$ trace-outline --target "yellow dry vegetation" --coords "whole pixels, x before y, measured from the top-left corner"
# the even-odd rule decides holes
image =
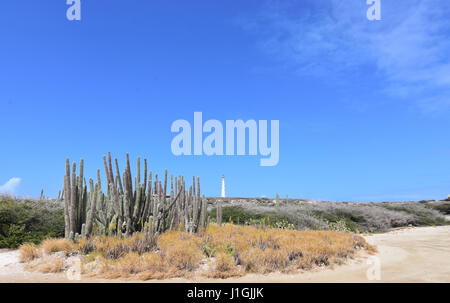
[[[66,251],[70,249],[78,250],[84,256],[84,263],[96,266],[84,266],[84,274],[106,278],[126,278],[146,280],[201,275],[212,278],[225,278],[243,275],[247,273],[291,272],[310,269],[317,266],[330,266],[343,263],[346,259],[355,257],[360,249],[372,254],[376,249],[368,244],[363,238],[357,235],[332,231],[300,231],[227,224],[220,226],[211,223],[206,229],[195,235],[179,231],[169,231],[156,237],[151,241],[142,234],[135,234],[127,238],[100,236],[82,239],[71,248],[63,242],[44,242],[41,248],[46,251]]]
[[[19,251],[19,261],[23,263],[25,262],[29,262],[35,259],[40,257],[42,255],[40,249],[34,244],[24,244],[20,246]]]
[[[310,269],[315,266],[325,266],[344,262],[346,258],[352,258],[362,248],[371,253],[375,251],[374,247],[367,244],[363,238],[356,235],[331,231],[308,231],[284,230],[271,228],[263,229],[250,226],[240,226],[229,224],[221,227],[210,225],[205,232],[206,244],[211,251],[220,251],[234,256],[237,265],[244,267],[245,272],[265,273],[277,271],[288,272],[300,269]]]
[[[32,271],[36,271],[44,273],[59,273],[61,272],[65,269],[63,257],[59,256],[58,257],[54,256],[46,256],[39,259],[33,261],[25,265],[25,270]]]
[[[49,254],[57,252],[62,252],[60,251],[68,252],[72,251],[75,247],[73,242],[64,239],[50,238],[43,241],[40,246],[45,254]]]

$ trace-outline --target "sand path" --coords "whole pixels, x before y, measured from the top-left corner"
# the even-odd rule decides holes
[[[364,236],[368,242],[377,246],[379,251],[376,256],[365,259],[352,260],[345,265],[337,266],[333,269],[327,268],[296,274],[284,274],[274,273],[266,275],[260,275],[250,274],[240,278],[217,280],[199,278],[194,282],[255,282],[259,283],[272,282],[294,283],[299,282],[450,282],[450,226],[436,227],[409,228],[392,231],[387,233]],[[18,263],[18,251],[0,251],[0,282],[78,282],[68,280],[65,274],[52,274],[30,273],[23,270],[23,264]],[[119,282],[108,280],[82,278],[81,282]],[[180,279],[170,279],[150,282],[193,282],[192,280]]]

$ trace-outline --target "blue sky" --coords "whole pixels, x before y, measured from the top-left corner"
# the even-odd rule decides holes
[[[274,1],[255,0],[237,1],[192,1],[82,0],[82,20],[69,22],[66,18],[65,0],[19,0],[0,3],[0,128],[2,147],[0,151],[0,191],[12,191],[17,195],[38,196],[42,187],[49,196],[55,196],[62,185],[65,157],[75,160],[85,159],[85,174],[93,177],[97,168],[103,168],[102,156],[110,150],[123,166],[126,151],[134,161],[137,156],[148,158],[150,169],[161,174],[166,167],[170,173],[201,177],[205,195],[219,195],[222,173],[227,177],[227,194],[233,196],[282,196],[343,201],[360,201],[413,200],[443,198],[450,194],[450,2],[445,0],[382,0],[382,20],[369,22],[366,18],[366,0],[336,1],[332,0]],[[280,120],[280,162],[274,167],[259,167],[259,156],[187,156],[175,157],[171,151],[171,123],[179,118],[193,122],[194,111],[202,111],[204,120]]]

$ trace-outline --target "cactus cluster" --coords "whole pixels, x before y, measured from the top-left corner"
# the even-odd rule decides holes
[[[44,190],[42,188],[41,191],[39,201],[46,201],[50,200],[50,198],[45,196],[44,194]]]
[[[115,175],[112,168],[111,154],[108,152],[108,157],[104,156],[104,168],[107,182],[104,186],[106,190],[106,195],[103,191],[100,170],[97,170],[97,179],[96,183],[90,178],[88,184],[83,174],[84,160],[81,159],[77,176],[75,162],[70,169],[70,160],[66,158],[66,171],[64,179],[64,189],[61,196],[64,200],[65,237],[71,239],[82,237],[87,237],[93,234],[128,236],[136,232],[145,232],[149,234],[158,234],[170,229],[194,233],[208,225],[207,205],[206,197],[201,198],[200,191],[200,177],[194,178],[188,190],[183,176],[170,176],[170,193],[168,193],[168,173],[165,169],[164,180],[160,180],[156,173],[153,180],[152,171],[147,171],[147,159],[144,160],[143,182],[141,182],[141,159],[137,158],[137,173],[133,183],[130,165],[129,157],[127,153],[125,170],[121,176],[118,162],[115,158]]]

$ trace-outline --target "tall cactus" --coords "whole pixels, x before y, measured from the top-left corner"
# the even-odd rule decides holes
[[[123,176],[120,175],[119,164],[115,158],[115,177],[113,171],[111,153],[103,157],[106,180],[106,195],[102,190],[102,183],[99,169],[97,172],[97,182],[90,179],[88,184],[84,178],[84,160],[81,158],[78,177],[75,162],[70,169],[70,160],[66,158],[66,173],[64,179],[64,188],[63,192],[64,202],[65,238],[76,239],[82,236],[88,237],[94,233],[122,236],[128,236],[136,232],[144,232],[161,233],[169,229],[178,229],[183,226],[188,232],[196,232],[201,228],[206,227],[207,217],[207,207],[206,198],[200,199],[200,179],[193,177],[193,183],[188,192],[185,187],[185,182],[182,176],[176,177],[170,176],[170,194],[167,193],[168,185],[168,173],[165,169],[163,184],[156,173],[153,181],[152,172],[147,170],[147,159],[144,159],[143,184],[141,181],[140,157],[137,161],[137,173],[133,187],[129,156],[126,154],[126,164]]]
[[[67,157],[66,162],[66,173],[64,179],[64,209],[65,229],[65,238],[69,238],[70,228],[70,223],[69,212],[71,197],[70,199],[71,194],[70,175],[70,161]]]
[[[203,195],[201,202],[201,208],[200,223],[200,227],[202,228],[206,228],[207,224],[207,199]]]
[[[217,203],[217,217],[216,219],[217,225],[221,226],[222,222],[222,215],[223,217],[222,210],[222,202],[219,200]]]

